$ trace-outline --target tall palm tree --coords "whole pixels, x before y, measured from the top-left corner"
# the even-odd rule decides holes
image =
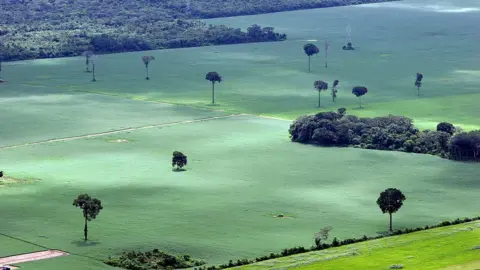
[[[212,104],[216,103],[215,102],[215,88],[214,86],[216,82],[220,82],[219,83],[222,81],[222,77],[216,72],[208,72],[205,79],[210,81],[212,84]]]

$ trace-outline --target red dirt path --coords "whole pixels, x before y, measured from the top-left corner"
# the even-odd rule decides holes
[[[62,251],[56,250],[46,250],[48,251],[43,251],[37,252],[18,255],[0,258],[0,266],[7,266],[13,268],[11,269],[16,269],[15,267],[9,266],[11,265],[20,263],[45,259],[62,256],[68,255],[68,253]]]

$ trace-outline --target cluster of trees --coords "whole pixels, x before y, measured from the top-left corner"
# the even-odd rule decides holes
[[[436,130],[425,130],[421,131],[414,126],[412,120],[406,117],[389,115],[384,117],[362,118],[346,114],[345,108],[341,108],[336,112],[322,112],[315,115],[302,116],[295,120],[291,125],[289,129],[291,140],[295,142],[328,146],[350,146],[368,149],[389,150],[436,155],[448,159],[467,161],[480,161],[480,130],[468,132],[463,132],[460,127],[455,127],[449,123],[443,122],[438,124]]]
[[[134,252],[136,251],[125,252],[117,257],[110,257],[103,262],[111,266],[134,270],[166,269],[184,269],[204,265],[205,263],[204,261],[192,259],[189,255],[175,256],[162,252],[157,249],[153,249],[152,251],[142,252]]]

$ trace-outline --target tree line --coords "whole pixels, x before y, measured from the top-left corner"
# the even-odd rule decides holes
[[[354,147],[368,149],[399,151],[434,155],[453,160],[480,162],[480,130],[466,132],[450,123],[444,122],[438,124],[435,130],[420,130],[413,125],[413,120],[407,117],[390,115],[382,117],[366,118],[361,118],[351,115],[347,115],[344,107],[335,112],[321,112],[314,115],[301,116],[292,123],[289,129],[290,138],[294,142],[327,146]]]
[[[87,51],[93,51],[98,54],[151,50],[206,46],[258,42],[270,42],[283,41],[287,39],[286,34],[277,33],[273,27],[262,27],[256,24],[251,25],[246,31],[239,28],[234,28],[221,25],[208,25],[204,22],[196,21],[187,21],[179,19],[169,23],[159,22],[147,25],[128,34],[116,30],[99,34],[95,29],[76,31],[65,30],[66,34],[53,38],[49,35],[47,39],[38,36],[34,33],[41,30],[40,26],[31,26],[31,32],[20,35],[7,35],[2,39],[0,35],[0,60],[7,61],[31,59],[78,56]],[[17,30],[13,33],[22,33]]]

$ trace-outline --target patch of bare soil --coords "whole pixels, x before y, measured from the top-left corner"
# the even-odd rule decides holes
[[[126,139],[114,139],[116,140],[111,140],[108,142],[123,143],[128,142],[128,140]]]
[[[0,258],[0,266],[6,266],[15,269],[14,267],[9,265],[11,265],[26,262],[39,260],[52,258],[62,256],[68,255],[68,253],[62,251],[56,250],[46,250],[48,251],[44,251],[24,254],[6,257]]]
[[[27,179],[23,179],[5,176],[4,175],[1,179],[0,177],[0,188],[8,187],[8,186],[16,184],[28,184],[36,182],[40,180],[40,179],[31,178]]]

